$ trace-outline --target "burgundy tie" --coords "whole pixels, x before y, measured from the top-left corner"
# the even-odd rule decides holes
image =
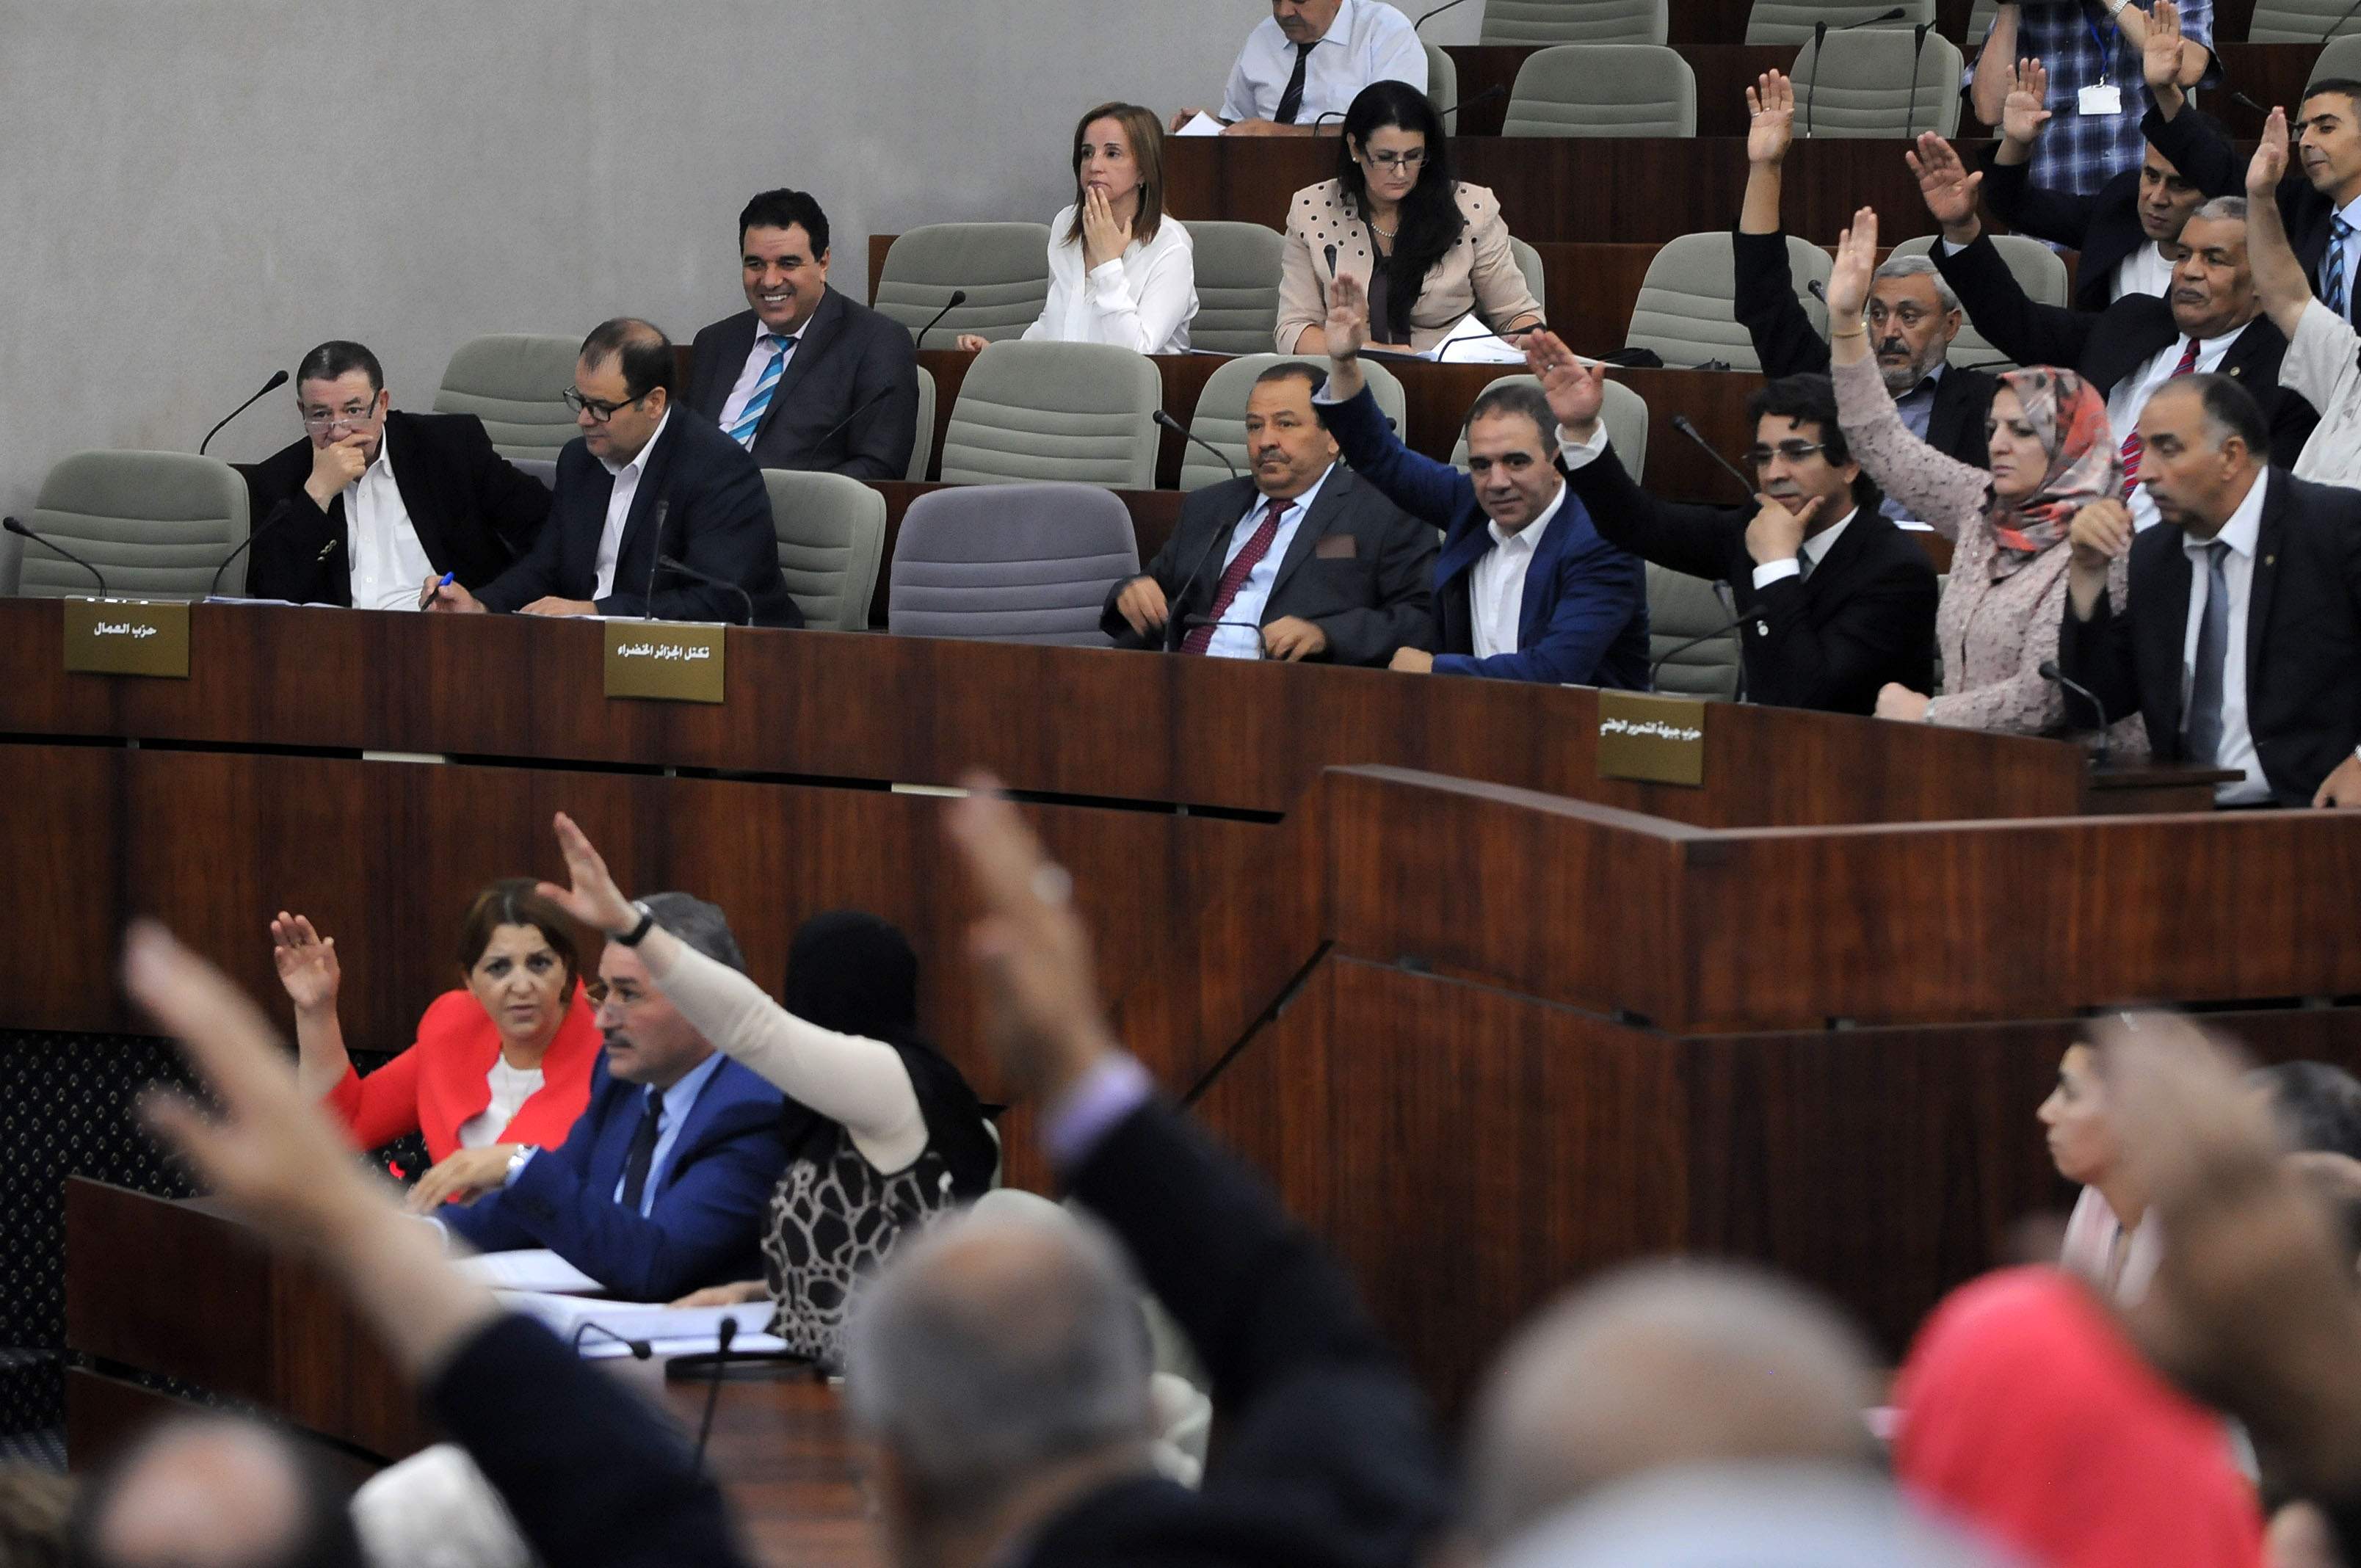
[[[2121,499],[2128,502],[2137,487],[2137,471],[2144,443],[2136,427],[2123,440],[2121,454],[2124,477]],[[2192,336],[2168,380],[2188,375],[2193,371],[2200,347],[2200,341]]]
[[[1183,645],[1185,652],[1201,655],[1206,653],[1215,628],[1212,623],[1223,620],[1236,595],[1257,565],[1265,557],[1276,537],[1281,516],[1291,503],[1289,499],[1273,498],[1259,526],[1225,569],[1218,582],[1207,622],[1189,630]]]

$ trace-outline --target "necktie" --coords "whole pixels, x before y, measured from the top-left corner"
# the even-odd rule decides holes
[[[758,429],[772,400],[782,373],[786,354],[797,339],[764,333],[757,342],[774,345],[772,356],[763,371],[754,391],[729,433],[733,440],[751,450]]]
[[[1208,616],[1209,621],[1221,621],[1254,567],[1265,557],[1274,541],[1282,514],[1291,503],[1284,499],[1271,499],[1261,523],[1225,569],[1218,582],[1215,596]],[[1190,630],[1183,645],[1185,652],[1201,655],[1206,653],[1215,628],[1210,623]]]
[[[2125,438],[2120,448],[2124,476],[2121,499],[2128,501],[2136,488],[2138,466],[2144,444],[2136,426]],[[2200,349],[2200,340],[2192,337],[2168,379],[2188,375],[2193,370]]]
[[[651,1089],[642,1121],[635,1129],[628,1150],[624,1174],[621,1203],[628,1212],[638,1213],[641,1210],[659,1132],[659,1124],[664,1101],[664,1090]]]
[[[2348,314],[2346,243],[2356,229],[2341,211],[2333,217],[2331,240],[2323,257],[2320,296],[2323,303],[2338,316]]]
[[[1301,109],[1304,94],[1307,62],[1312,44],[1300,43],[1293,46],[1297,50],[1297,57],[1289,81],[1283,92],[1274,117],[1276,124],[1294,125]]]
[[[2226,650],[2229,638],[2230,608],[2224,565],[2230,547],[2218,540],[2207,544],[2207,590],[2196,645],[2189,708],[2184,724],[2186,761],[2201,765],[2218,765]]]

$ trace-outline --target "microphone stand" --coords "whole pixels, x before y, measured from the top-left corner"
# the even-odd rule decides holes
[[[922,348],[925,336],[930,332],[954,309],[964,303],[968,296],[965,289],[958,289],[953,291],[945,304],[918,334],[914,341],[914,350]]]
[[[242,403],[210,431],[201,443],[198,455],[204,455],[210,441],[229,422],[269,392],[285,384],[290,378],[288,372],[282,369],[275,372],[264,386]]]

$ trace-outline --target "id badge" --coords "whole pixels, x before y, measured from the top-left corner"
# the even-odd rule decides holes
[[[2078,93],[2078,114],[2086,116],[2119,116],[2123,111],[2121,90],[2119,86],[2111,82],[2103,82],[2082,87]]]

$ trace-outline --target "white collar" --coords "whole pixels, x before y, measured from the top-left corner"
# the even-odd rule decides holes
[[[620,477],[627,472],[636,474],[643,473],[647,460],[664,433],[672,411],[668,401],[666,411],[660,419],[658,425],[647,442],[629,463],[618,466],[602,457],[598,460],[613,477]]]
[[[2357,230],[2361,230],[2361,195],[2339,209],[2336,215],[2342,216]]]
[[[2245,498],[2212,540],[2200,540],[2184,534],[2183,546],[2192,560],[2201,559],[2208,544],[2216,542],[2227,544],[2235,554],[2251,559],[2258,546],[2259,526],[2270,471],[2267,466],[2259,471]]]
[[[1564,505],[1571,487],[1562,482],[1556,496],[1543,512],[1513,534],[1503,532],[1498,524],[1488,520],[1487,527],[1496,549],[1510,549],[1520,543],[1535,552],[1543,534]]]
[[[1860,512],[1857,507],[1835,523],[1803,540],[1799,545],[1799,554],[1806,558],[1810,565],[1817,567],[1825,558],[1841,533]]]
[[[1333,462],[1305,490],[1286,501],[1288,510],[1301,509],[1307,512],[1323,487],[1326,479],[1335,469],[1336,464]],[[1264,510],[1272,499],[1257,489],[1256,510]],[[1284,517],[1288,514],[1284,510],[1280,515]]]

